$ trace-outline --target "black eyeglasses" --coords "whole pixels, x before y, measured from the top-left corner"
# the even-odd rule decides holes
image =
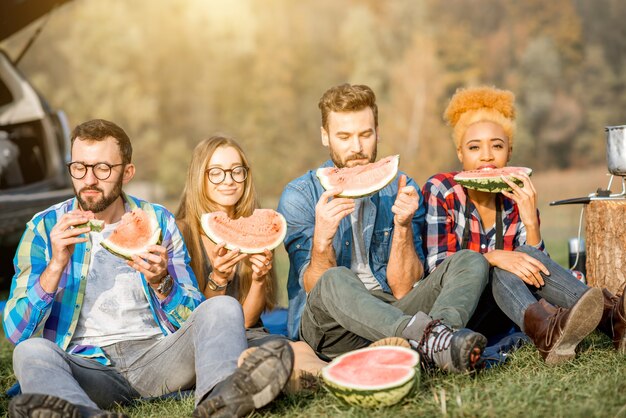
[[[211,168],[206,170],[207,176],[210,182],[217,185],[223,182],[226,177],[226,173],[230,173],[232,180],[237,183],[241,183],[245,181],[247,177],[248,173],[248,168],[244,166],[237,166],[230,169],[225,170],[218,167]]]
[[[109,164],[104,162],[100,162],[95,164],[85,164],[81,162],[71,162],[67,164],[67,166],[70,174],[73,178],[78,179],[82,179],[86,176],[88,168],[91,168],[94,175],[97,179],[102,180],[107,180],[110,176],[113,168],[118,166],[122,166],[126,165],[125,163],[115,164]]]

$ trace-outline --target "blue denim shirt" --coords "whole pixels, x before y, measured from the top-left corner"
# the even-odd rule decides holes
[[[303,283],[303,274],[310,262],[315,220],[315,207],[324,190],[320,183],[315,170],[311,170],[304,175],[290,182],[283,191],[277,210],[286,218],[288,227],[284,245],[289,256],[290,264],[287,287],[289,300],[288,317],[288,336],[295,340],[299,339],[299,326],[306,299]],[[392,293],[385,276],[390,253],[394,223],[394,215],[391,210],[397,195],[397,182],[395,178],[390,184],[376,193],[368,197],[374,204],[365,206],[367,211],[364,215],[364,243],[369,252],[369,266],[384,292]],[[350,218],[346,217],[340,223],[332,244],[337,258],[337,266],[351,267],[353,236]],[[422,230],[424,226],[425,212],[422,192],[413,179],[407,177],[407,185],[411,185],[416,189],[419,199],[419,206],[412,219],[414,247],[420,261],[424,264],[424,256],[422,248]],[[334,164],[329,160],[320,167],[330,167]],[[372,220],[374,225],[366,224]]]

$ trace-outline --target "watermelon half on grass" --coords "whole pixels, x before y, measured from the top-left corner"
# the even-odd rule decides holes
[[[397,176],[399,161],[399,155],[394,155],[383,158],[376,162],[367,164],[341,168],[331,167],[320,168],[315,172],[325,190],[332,189],[338,187],[343,190],[337,197],[357,198],[365,196],[375,193],[389,184]]]
[[[272,250],[283,242],[287,228],[286,220],[281,214],[271,209],[255,209],[251,216],[232,219],[223,211],[219,211],[203,214],[201,218],[201,225],[206,235],[215,243],[226,243],[225,248],[231,250],[238,248],[242,253],[253,254],[263,253],[264,249]]]
[[[141,253],[147,253],[147,246],[158,244],[161,238],[161,231],[157,221],[153,216],[149,216],[146,212],[138,207],[130,212],[125,213],[122,217],[119,224],[109,237],[101,242],[102,246],[114,255],[130,260],[132,256]]]
[[[361,349],[346,353],[336,358],[328,365],[321,370],[325,388],[337,398],[349,404],[364,407],[375,408],[393,405],[401,401],[418,384],[420,375],[419,362],[419,356],[417,352],[408,348],[397,346],[380,346]]]
[[[511,174],[519,174],[524,173],[530,176],[532,173],[532,169],[525,167],[504,167],[495,169],[489,168],[478,170],[470,170],[460,172],[454,176],[454,180],[459,184],[469,189],[486,192],[497,193],[511,190],[510,186],[502,179],[502,175],[517,185],[524,186],[521,180],[511,177]]]

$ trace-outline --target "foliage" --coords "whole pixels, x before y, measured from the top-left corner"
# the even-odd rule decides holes
[[[531,166],[536,170],[604,163],[603,126],[625,123],[622,110],[626,104],[626,31],[621,23],[626,19],[626,6],[619,0],[581,0],[529,1],[465,0],[392,1],[326,0],[293,2],[285,0],[219,2],[215,0],[113,1],[77,0],[58,9],[20,66],[53,105],[65,110],[73,124],[98,116],[114,120],[128,130],[133,140],[139,179],[157,181],[173,201],[179,196],[191,150],[203,138],[219,130],[239,138],[260,175],[256,176],[262,197],[275,203],[285,183],[327,159],[328,152],[320,145],[318,99],[329,86],[343,82],[371,84],[380,102],[380,156],[401,153],[403,169],[422,183],[432,173],[457,167],[449,129],[440,118],[448,99],[457,87],[487,83],[514,90],[518,98],[519,122],[515,159],[517,164]],[[1,45],[15,56],[35,28],[29,28]]]

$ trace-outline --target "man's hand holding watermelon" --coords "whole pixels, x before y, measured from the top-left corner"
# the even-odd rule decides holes
[[[52,256],[48,268],[40,275],[40,283],[42,288],[49,293],[53,293],[57,290],[62,271],[66,268],[71,258],[76,244],[87,242],[89,238],[82,234],[90,232],[90,226],[78,227],[74,227],[86,223],[89,219],[89,214],[93,217],[92,213],[79,210],[74,210],[63,215],[52,229],[50,233],[50,238],[52,250]]]
[[[164,299],[168,295],[159,293],[157,289],[165,277],[168,273],[167,269],[168,263],[167,249],[161,245],[151,245],[145,248],[148,252],[130,256],[133,259],[127,262],[129,266],[143,274],[151,288],[157,291],[157,295],[160,299]]]

